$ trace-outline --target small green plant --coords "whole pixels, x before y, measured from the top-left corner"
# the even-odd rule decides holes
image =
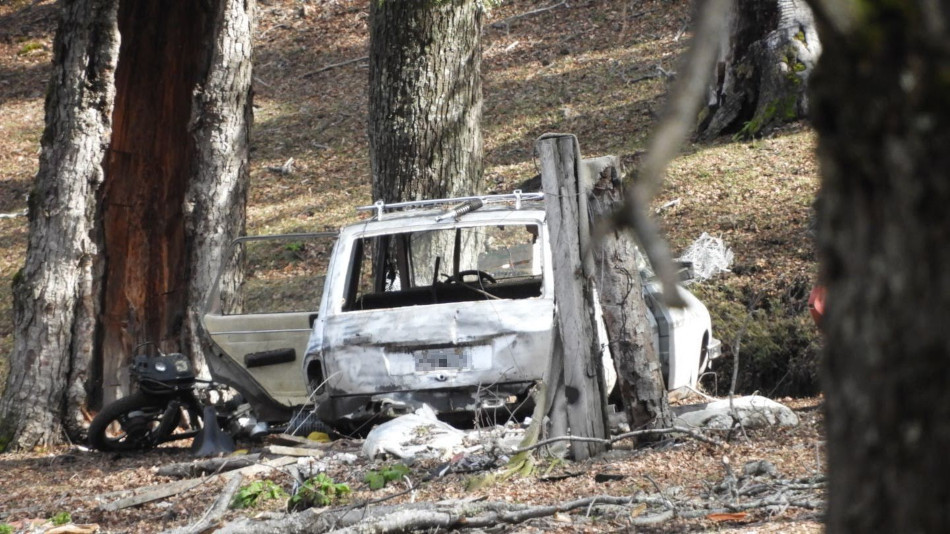
[[[60,526],[68,524],[72,522],[72,519],[70,513],[64,511],[55,514],[50,518],[50,522],[51,522],[56,526]]]
[[[252,507],[263,501],[283,498],[287,498],[287,493],[280,486],[269,480],[256,481],[242,487],[236,494],[231,504],[231,507],[240,509]]]
[[[31,41],[26,43],[21,46],[19,51],[19,55],[25,55],[36,50],[39,50],[43,48],[43,44],[35,41]]]
[[[304,248],[304,244],[300,242],[290,242],[284,245],[284,249],[291,252],[301,252]]]
[[[319,473],[315,476],[306,480],[289,500],[288,507],[291,511],[299,511],[313,507],[324,507],[344,498],[351,493],[350,487],[344,483],[337,483],[330,477],[323,473]]]
[[[12,526],[8,524],[4,523],[0,523],[0,534],[13,534],[14,530]]]
[[[382,488],[389,482],[401,479],[409,474],[410,470],[405,464],[397,463],[379,470],[371,470],[366,473],[364,480],[372,490],[377,490]]]

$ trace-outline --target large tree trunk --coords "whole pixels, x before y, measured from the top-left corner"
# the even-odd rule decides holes
[[[863,2],[860,14],[849,19],[847,11],[830,11],[818,20],[825,51],[812,82],[814,122],[820,134],[819,153],[823,172],[818,234],[824,281],[828,287],[824,365],[829,457],[828,532],[945,532],[950,530],[950,459],[950,340],[946,325],[950,312],[950,246],[950,75],[950,12],[946,4],[921,0],[904,2]]]
[[[633,237],[627,232],[615,230],[603,236],[598,243],[592,243],[594,277],[602,309],[609,346],[617,371],[619,388],[631,429],[664,428],[671,427],[673,421],[661,365],[654,345],[648,315],[649,311],[643,295],[642,279],[634,259],[638,253]],[[622,203],[623,199],[620,163],[614,156],[585,161],[589,176],[588,190],[581,193],[588,195],[588,204],[594,227],[604,224]]]
[[[118,56],[117,0],[78,0],[63,3],[55,45],[53,73],[46,103],[46,130],[43,137],[39,169],[30,198],[30,235],[25,266],[14,279],[14,326],[16,334],[6,389],[0,403],[0,450],[12,445],[18,447],[44,446],[60,440],[62,427],[76,428],[80,421],[76,410],[64,411],[68,397],[70,406],[83,397],[89,358],[73,358],[73,354],[91,354],[95,341],[95,322],[100,307],[94,284],[102,268],[96,217],[97,197],[105,176],[101,166],[111,133],[112,106],[114,91],[113,78]]]
[[[199,363],[202,355],[209,355],[208,340],[202,333],[200,321],[202,311],[229,244],[236,236],[244,234],[248,183],[249,133],[252,121],[252,41],[255,0],[226,0],[218,3],[214,15],[214,30],[209,60],[201,90],[193,91],[190,126],[195,144],[196,158],[194,171],[185,197],[186,233],[188,237],[188,297],[185,310],[185,321],[181,333],[181,348]]]
[[[482,170],[482,140],[480,130],[482,99],[480,72],[480,34],[483,16],[482,3],[477,0],[401,0],[370,2],[371,31],[369,136],[374,198],[388,201],[449,197],[474,194],[479,190]]]
[[[808,107],[806,90],[808,79],[821,52],[821,47],[811,11],[804,0],[735,0],[730,14],[730,23],[720,45],[720,60],[714,72],[707,105],[699,130],[703,137],[710,138],[725,133],[738,133],[744,136],[754,136],[777,124],[804,117]]]
[[[15,346],[8,384],[0,404],[0,445],[27,448],[61,441],[63,430],[75,439],[82,434],[81,407],[119,396],[126,363],[135,344],[150,340],[170,351],[197,347],[195,317],[225,242],[242,228],[247,175],[246,164],[250,77],[250,12],[254,3],[223,0],[213,3],[73,0],[64,2],[64,16],[59,30],[40,169],[31,203],[31,233],[26,265],[17,280],[15,295]]]
[[[135,346],[149,341],[166,351],[178,351],[187,291],[187,249],[183,213],[184,201],[194,149],[188,134],[192,91],[199,78],[202,60],[201,43],[209,14],[192,3],[124,0],[119,9],[119,30],[123,37],[116,77],[116,96],[112,139],[106,165],[106,178],[101,203],[106,260],[101,331],[101,347],[96,351],[102,370],[104,404],[128,389],[127,365]],[[183,55],[181,49],[195,51]]]
[[[250,121],[251,17],[252,3],[224,0],[208,4],[189,2],[125,1],[119,12],[120,31],[124,37],[116,78],[117,93],[112,144],[107,169],[106,192],[102,200],[107,261],[100,355],[106,403],[127,390],[125,370],[136,344],[151,341],[165,351],[188,351],[200,369],[203,362],[198,324],[200,310],[226,245],[243,228],[247,175],[247,132]]]

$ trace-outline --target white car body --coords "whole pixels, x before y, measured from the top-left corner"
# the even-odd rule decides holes
[[[465,199],[453,199],[409,206],[397,212],[377,205],[375,217],[342,228],[330,253],[327,234],[276,236],[284,244],[265,254],[243,252],[231,254],[243,262],[254,256],[269,263],[269,273],[301,272],[314,279],[303,287],[316,293],[319,276],[326,273],[318,309],[312,299],[274,313],[250,309],[250,297],[233,299],[242,303],[228,311],[228,287],[220,288],[212,298],[203,322],[221,357],[247,385],[251,382],[285,408],[314,402],[322,419],[332,423],[358,422],[384,415],[398,415],[428,403],[442,416],[468,418],[485,411],[523,412],[530,404],[530,391],[545,371],[553,349],[555,309],[551,250],[545,212],[538,193],[531,202],[521,196],[482,197],[485,206],[463,213],[449,210]],[[689,291],[679,288],[687,307],[673,310],[661,305],[654,282],[644,281],[644,295],[652,313],[651,324],[669,389],[694,385],[708,358],[719,354],[707,310]],[[248,272],[233,291],[259,284],[265,270],[243,266]],[[264,284],[264,299],[280,305],[299,296],[278,294]],[[603,352],[608,385],[616,378],[607,350]],[[236,243],[245,246],[260,244],[263,238],[245,238]],[[294,260],[286,267],[272,263],[284,255]],[[299,248],[299,262],[286,250]],[[322,246],[311,245],[309,239],[324,239]]]

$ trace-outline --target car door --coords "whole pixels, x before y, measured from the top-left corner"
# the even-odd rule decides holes
[[[206,332],[223,356],[239,366],[275,400],[286,406],[306,404],[307,390],[302,364],[311,328],[318,314],[327,269],[337,232],[244,237],[233,242],[206,306],[203,322]]]

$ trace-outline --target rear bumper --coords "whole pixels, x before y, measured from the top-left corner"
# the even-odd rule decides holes
[[[371,394],[341,395],[331,395],[326,400],[318,401],[318,413],[323,420],[336,423],[346,420],[354,422],[382,418],[392,418],[413,412],[426,404],[432,407],[440,417],[450,417],[454,415],[469,417],[481,411],[490,412],[497,410],[504,410],[506,414],[526,411],[530,412],[533,407],[530,397],[533,381],[505,383],[479,387],[463,387],[409,391],[396,391]]]

